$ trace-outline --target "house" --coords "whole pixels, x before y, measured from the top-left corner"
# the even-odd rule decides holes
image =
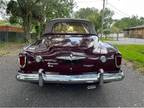
[[[24,32],[22,28],[21,27],[17,27],[6,25],[0,25],[0,41],[7,42],[9,42],[22,41],[26,38],[24,36]]]
[[[140,26],[131,27],[126,29],[124,29],[124,33],[125,37],[134,38],[144,38],[144,25],[140,25]]]

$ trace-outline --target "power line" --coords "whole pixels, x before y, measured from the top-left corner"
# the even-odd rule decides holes
[[[118,9],[113,5],[111,3],[107,2],[107,4],[116,10],[120,13],[124,15],[125,16],[126,16],[130,17],[131,16],[122,11]]]
[[[127,16],[123,14],[116,11],[114,12],[116,13],[115,16],[116,14],[122,16],[120,17],[125,17]],[[128,17],[129,17],[129,16],[128,15]]]
[[[78,3],[90,3],[94,2],[95,3],[100,1],[102,0],[97,1],[93,0],[86,1],[82,0],[84,1],[74,0]]]
[[[108,2],[108,0],[105,0],[105,6],[106,8],[108,4],[110,6],[117,11],[116,13],[121,15],[130,17],[130,15],[129,15],[117,8],[115,6]],[[101,1],[103,0],[86,0],[88,1],[84,0],[79,1],[81,0],[74,0],[78,3],[84,4],[89,3],[95,3]]]

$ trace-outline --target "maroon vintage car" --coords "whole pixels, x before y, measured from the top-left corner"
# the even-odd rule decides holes
[[[17,74],[16,78],[20,81],[37,82],[41,87],[46,83],[60,83],[79,84],[83,83],[98,84],[102,84],[107,82],[118,81],[122,80],[124,77],[124,75],[120,68],[121,66],[122,57],[120,53],[117,48],[108,43],[101,42],[98,37],[95,31],[94,27],[89,21],[77,19],[55,19],[50,21],[47,25],[44,33],[41,39],[30,45],[24,48],[22,52],[19,55],[19,63],[20,69]]]

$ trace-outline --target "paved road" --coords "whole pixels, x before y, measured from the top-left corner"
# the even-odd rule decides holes
[[[8,56],[10,57],[0,57],[0,106],[18,106],[16,107],[25,106],[29,106],[27,107],[36,106],[86,106],[102,106],[100,107],[109,106],[119,107],[126,106],[144,106],[144,77],[139,74],[135,72],[129,67],[123,65],[123,71],[125,71],[126,76],[125,80],[124,80],[120,82],[115,82],[103,85],[103,87],[102,88],[98,88],[91,90],[87,90],[85,86],[75,85],[50,85],[46,86],[43,88],[39,88],[37,85],[28,83],[24,83],[16,81],[15,76],[17,69],[18,69],[16,57],[12,56]]]
[[[117,42],[116,40],[114,41],[107,41],[114,44],[133,44],[144,45],[144,39],[132,38],[119,38]]]

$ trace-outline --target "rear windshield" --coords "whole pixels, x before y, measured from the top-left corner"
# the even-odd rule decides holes
[[[53,27],[52,31],[55,33],[75,33],[88,34],[89,33],[88,28],[88,26],[86,24],[73,22],[70,22],[66,23],[56,23]]]

